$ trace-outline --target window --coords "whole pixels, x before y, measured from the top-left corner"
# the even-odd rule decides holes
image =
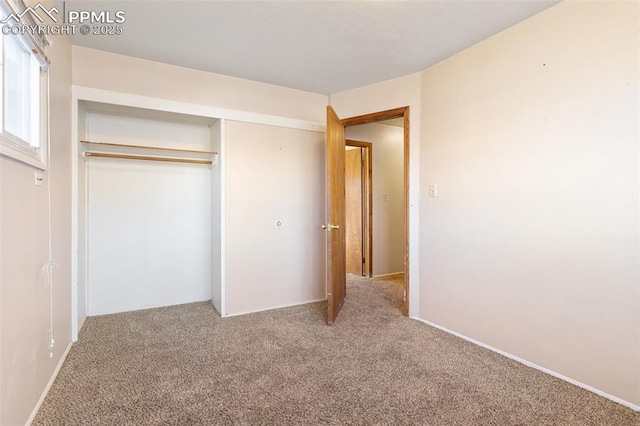
[[[2,101],[0,105],[0,154],[19,160],[41,169],[46,169],[48,130],[47,122],[48,112],[48,71],[43,60],[44,54],[38,42],[27,34],[14,35],[3,30],[0,34],[0,93]],[[16,10],[11,8],[11,3],[0,1],[0,20]],[[17,23],[10,21],[6,25],[12,25]]]

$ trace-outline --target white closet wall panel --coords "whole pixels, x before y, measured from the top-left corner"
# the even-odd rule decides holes
[[[224,195],[223,190],[223,178],[222,171],[224,166],[220,160],[218,165],[211,170],[212,185],[211,206],[212,248],[211,246],[212,256],[211,262],[212,266],[212,292],[211,296],[212,302],[219,314],[225,315],[224,307],[222,299],[223,295],[223,243],[222,239],[223,231],[222,224],[223,216],[222,211],[223,205],[222,200]],[[223,126],[222,121],[217,121],[212,127],[211,131],[212,145],[212,149],[218,153],[221,159],[223,156]]]
[[[159,120],[148,118],[134,117],[88,112],[88,134],[92,142],[106,142],[124,144],[130,144],[168,148],[175,148],[195,150],[209,150],[211,146],[211,132],[209,127],[201,124]]]
[[[78,242],[77,285],[77,330],[80,330],[87,316],[87,259],[86,255],[87,251],[86,204],[87,200],[86,171],[86,163],[82,160],[78,165],[77,186],[78,184],[78,203],[77,218],[79,223],[77,236]],[[86,139],[86,112],[81,106],[78,112],[79,116],[78,125],[78,135],[81,140]]]
[[[130,161],[96,159],[89,162],[88,173],[89,191],[88,210],[88,232],[89,316],[206,300],[211,299],[211,209],[210,200],[211,188],[210,171],[207,167],[195,168],[189,165],[153,163]]]

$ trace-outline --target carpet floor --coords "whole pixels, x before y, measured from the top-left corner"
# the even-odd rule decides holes
[[[419,425],[640,425],[640,415],[632,410],[400,314],[401,281],[349,277],[347,299],[333,328],[325,325],[325,302],[221,319],[209,303],[198,303],[89,318],[35,419],[34,425],[312,425],[320,424]]]

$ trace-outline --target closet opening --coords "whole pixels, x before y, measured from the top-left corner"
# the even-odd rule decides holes
[[[220,211],[222,185],[220,171],[217,165],[223,134],[222,119],[95,102],[78,101],[78,240],[77,324],[80,329],[86,317],[180,304],[211,300],[220,314],[222,308],[222,283],[219,270],[221,246]]]

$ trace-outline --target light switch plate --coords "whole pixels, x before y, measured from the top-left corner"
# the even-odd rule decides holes
[[[35,172],[35,185],[38,186],[42,186],[43,184],[43,176],[41,172]]]
[[[437,197],[437,184],[429,184],[429,197]]]

